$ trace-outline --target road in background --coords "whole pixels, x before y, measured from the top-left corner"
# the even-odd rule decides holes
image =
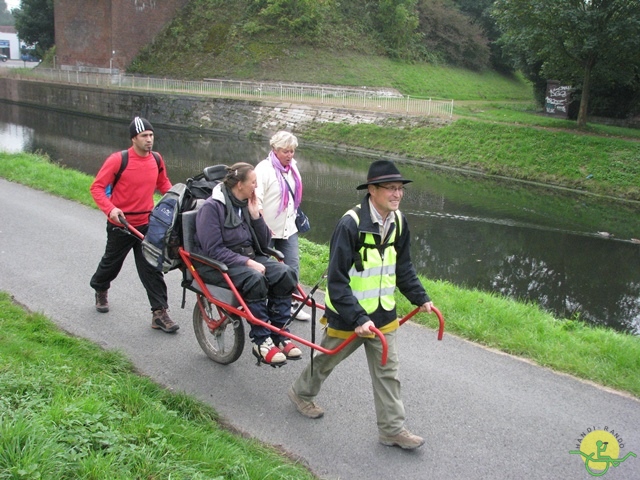
[[[39,62],[27,62],[20,60],[14,59],[10,59],[5,62],[0,62],[0,69],[5,68],[33,68],[39,65]]]

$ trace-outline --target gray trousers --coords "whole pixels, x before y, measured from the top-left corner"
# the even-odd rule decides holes
[[[336,366],[364,344],[369,371],[372,383],[378,430],[380,434],[391,436],[398,434],[404,426],[405,420],[405,412],[403,403],[401,399],[401,386],[398,376],[399,362],[396,338],[397,330],[384,334],[388,344],[388,358],[385,366],[381,366],[382,346],[377,337],[373,338],[356,338],[342,350],[333,355],[328,355],[320,352],[315,354],[312,373],[310,363],[293,384],[293,390],[301,398],[308,401],[314,401],[324,382]],[[343,339],[328,336],[325,331],[321,344],[324,348],[331,350],[337,347],[342,343]]]

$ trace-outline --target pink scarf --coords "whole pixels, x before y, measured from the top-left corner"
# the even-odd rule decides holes
[[[281,202],[277,212],[279,214],[286,210],[290,196],[290,190],[286,183],[285,174],[291,170],[295,183],[294,208],[297,210],[301,202],[302,196],[302,184],[300,175],[293,159],[289,167],[285,168],[272,150],[269,154],[269,158],[275,171],[279,182],[281,194]]]

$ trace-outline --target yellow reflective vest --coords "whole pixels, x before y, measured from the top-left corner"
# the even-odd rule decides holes
[[[385,310],[390,311],[395,308],[395,300],[394,296],[396,285],[396,257],[395,240],[400,234],[402,220],[399,212],[397,210],[394,224],[391,228],[386,240],[383,244],[380,236],[367,232],[360,232],[359,245],[356,260],[349,270],[350,283],[349,284],[353,294],[367,314],[371,314],[380,306]],[[360,221],[359,215],[360,209],[357,207],[346,212],[345,215],[350,215],[358,226]],[[329,296],[325,300],[328,308],[335,312]]]

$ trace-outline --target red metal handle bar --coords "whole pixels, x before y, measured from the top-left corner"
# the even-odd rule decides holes
[[[388,344],[386,339],[384,335],[380,330],[375,327],[370,327],[370,331],[375,334],[379,338],[382,345],[382,353],[381,364],[382,366],[386,365],[388,354]],[[356,338],[359,336],[355,333],[354,333],[346,339],[339,346],[332,350],[328,350],[324,353],[331,355],[337,353],[343,349]]]
[[[182,249],[179,250],[182,258],[188,269],[191,271],[194,278],[199,285],[202,293],[207,299],[211,303],[231,313],[246,319],[249,323],[262,326],[274,332],[282,335],[301,344],[329,355],[332,355],[340,351],[355,339],[358,335],[354,333],[351,335],[335,348],[330,350],[275,326],[257,318],[253,315],[240,294],[226,272],[220,272],[241,306],[242,310],[214,298],[209,291],[201,277],[197,273],[190,258],[190,254]],[[381,365],[386,365],[388,354],[388,344],[384,335],[380,330],[375,327],[370,327],[370,331],[376,335],[380,340],[382,347],[382,352]],[[431,308],[440,320],[440,327],[438,339],[441,340],[444,327],[444,321],[439,311],[434,307]],[[417,308],[400,320],[400,326],[404,323],[418,312],[419,308]],[[301,289],[300,284],[297,288]]]
[[[443,317],[440,311],[436,307],[432,307],[431,310],[437,317],[439,321],[438,340],[441,341],[443,337],[445,322]],[[404,324],[408,320],[418,313],[420,307],[416,307],[415,309],[400,320],[400,325]]]
[[[232,313],[244,318],[250,323],[262,326],[274,332],[284,336],[298,343],[319,351],[325,354],[332,355],[340,351],[359,336],[355,332],[334,349],[328,349],[296,335],[290,332],[283,330],[257,318],[251,313],[249,309],[245,310],[240,310],[236,308],[212,298],[207,292],[205,295],[209,301]],[[371,327],[370,331],[375,334],[379,338],[382,345],[382,352],[381,365],[386,365],[388,354],[388,344],[384,335],[380,330],[375,327]]]
[[[284,336],[298,343],[319,351],[325,354],[332,355],[338,352],[344,348],[356,338],[357,334],[354,333],[346,339],[337,347],[333,349],[328,349],[289,332],[281,329],[254,316],[246,305],[243,298],[239,294],[232,283],[230,285],[243,309],[242,311],[237,308],[213,298],[204,284],[201,287],[204,295],[208,301],[222,308],[228,312],[239,316],[246,319],[251,324],[260,325],[274,332]],[[381,365],[386,365],[388,354],[388,345],[383,333],[375,327],[370,327],[371,332],[378,336],[382,345],[382,352]],[[197,276],[198,283],[203,283],[199,276]],[[228,276],[224,272],[223,277]]]
[[[130,225],[128,221],[122,215],[118,215],[118,219],[123,226],[130,232],[140,239],[140,240],[144,240],[144,235],[138,230],[134,227]]]

